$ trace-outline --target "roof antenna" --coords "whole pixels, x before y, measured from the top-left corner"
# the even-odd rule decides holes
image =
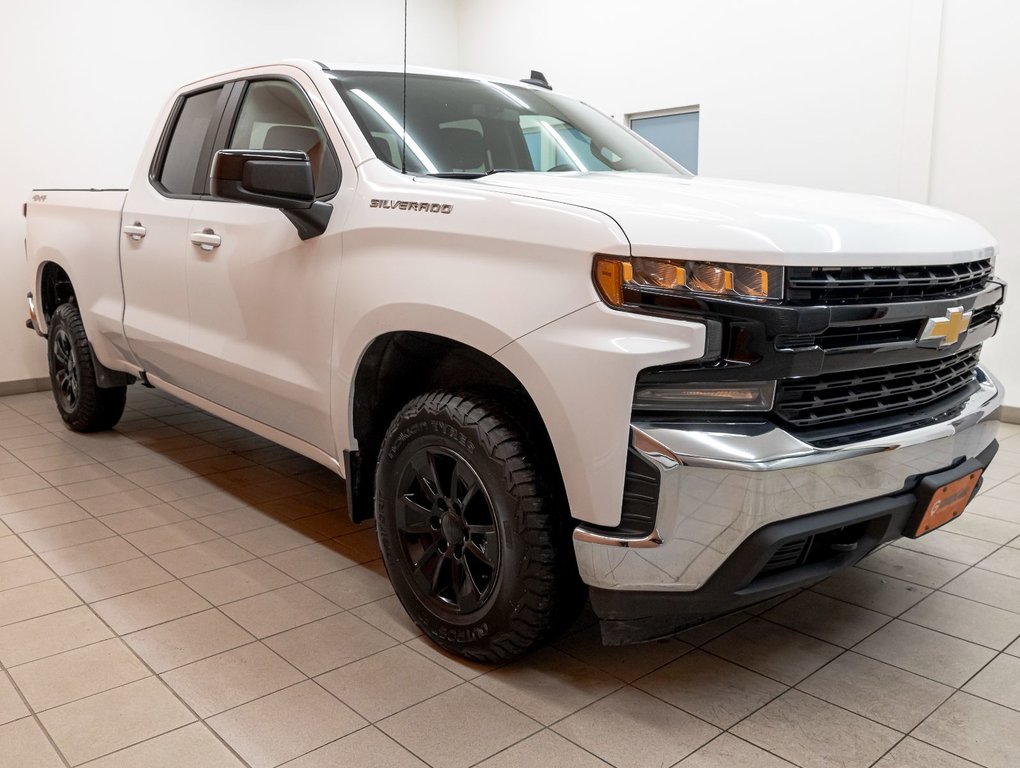
[[[406,151],[407,145],[406,122],[407,92],[407,39],[408,17],[408,1],[404,0],[404,34],[403,57],[403,89],[402,127],[401,164],[401,170],[403,174],[407,174],[406,167]]]
[[[529,78],[522,79],[521,82],[539,87],[550,90],[553,89],[542,72],[533,69]]]

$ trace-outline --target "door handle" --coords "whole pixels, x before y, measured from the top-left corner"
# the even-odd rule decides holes
[[[205,251],[210,251],[221,245],[221,236],[217,234],[211,228],[207,228],[199,232],[195,232],[191,233],[191,242]]]
[[[147,230],[140,222],[136,221],[131,225],[127,225],[123,226],[122,231],[132,240],[137,242],[141,240],[146,236]]]

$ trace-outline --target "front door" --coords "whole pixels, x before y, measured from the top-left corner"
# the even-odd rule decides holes
[[[243,203],[216,201],[206,197],[193,203],[186,241],[187,302],[190,326],[188,370],[196,372],[182,386],[200,396],[333,453],[330,393],[334,309],[341,251],[340,166],[332,144],[301,86],[290,79],[257,79],[247,83],[227,143],[228,148],[297,150],[306,152],[312,162],[318,199],[331,199],[335,207],[325,234],[303,241],[282,211]]]

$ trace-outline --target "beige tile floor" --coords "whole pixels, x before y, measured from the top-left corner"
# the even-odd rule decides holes
[[[783,600],[690,631],[677,639],[622,649],[604,649],[589,615],[555,644],[514,665],[491,669],[438,652],[404,617],[386,581],[371,527],[347,521],[340,481],[303,458],[153,391],[134,387],[118,431],[84,437],[63,429],[48,393],[0,399],[0,766],[186,766],[190,768],[295,766],[496,766],[741,767],[1016,768],[1020,754],[1020,427],[1003,428],[1003,449],[978,500],[961,520],[919,541],[888,546],[844,574]]]

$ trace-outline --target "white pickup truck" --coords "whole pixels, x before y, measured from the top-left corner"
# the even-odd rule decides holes
[[[320,462],[345,477],[353,519],[375,518],[381,552],[396,592],[409,615],[435,642],[471,658],[491,660],[520,656],[570,622],[588,594],[608,644],[651,639],[823,579],[895,537],[920,535],[960,515],[996,450],[1002,388],[978,362],[982,344],[997,331],[1005,287],[993,274],[996,245],[987,231],[961,216],[904,201],[696,177],[606,115],[552,91],[537,72],[524,82],[426,70],[392,71],[290,61],[221,74],[180,88],[161,113],[128,190],[36,190],[26,206],[30,326],[46,339],[57,407],[71,430],[112,428],[123,411],[126,385],[140,380]]]

